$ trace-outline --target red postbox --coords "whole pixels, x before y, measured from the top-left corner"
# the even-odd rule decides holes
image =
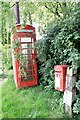
[[[21,25],[17,25],[16,27],[16,31],[15,33],[13,29],[13,33],[11,38],[12,44],[12,46],[16,46],[17,44],[17,47],[14,47],[13,50],[14,54],[12,55],[13,61],[14,76],[14,80],[17,88],[20,88],[29,86],[33,86],[38,84],[38,76],[37,69],[36,54],[35,42],[36,40],[35,28],[33,26],[27,25],[26,25],[22,30]],[[17,56],[17,60],[16,58]]]
[[[55,67],[54,65],[55,75],[55,89],[60,91],[64,92],[65,88],[66,80],[66,72],[68,65],[56,65]]]

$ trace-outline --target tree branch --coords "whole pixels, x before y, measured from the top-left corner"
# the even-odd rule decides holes
[[[59,18],[60,16],[60,15],[58,11],[58,4],[59,2],[57,0],[56,5],[56,13]]]
[[[32,25],[32,19],[31,14],[28,10],[29,17],[30,25]]]
[[[51,8],[49,8],[46,4],[45,2],[45,7],[54,14],[56,14],[59,18],[60,16],[60,14],[58,12],[58,2],[56,2],[57,4],[55,9],[56,9],[55,13]]]
[[[55,12],[46,5],[46,4],[45,2],[45,7],[50,11],[55,14]]]
[[[64,0],[63,4],[66,8],[66,0]]]
[[[10,8],[14,7],[15,3],[10,7],[8,8]]]

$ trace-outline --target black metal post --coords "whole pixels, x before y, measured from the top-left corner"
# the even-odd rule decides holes
[[[16,17],[16,24],[20,24],[20,20],[19,11],[19,2],[16,2],[15,5]]]

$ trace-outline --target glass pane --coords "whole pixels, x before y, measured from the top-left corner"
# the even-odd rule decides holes
[[[22,48],[27,48],[27,44],[21,44]]]
[[[23,55],[24,54],[27,54],[27,50],[22,50]]]

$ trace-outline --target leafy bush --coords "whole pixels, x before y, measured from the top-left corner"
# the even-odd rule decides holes
[[[78,114],[79,112],[80,114],[80,81],[79,79],[77,83],[76,81],[76,87],[78,91],[77,99],[73,107],[73,112]]]
[[[73,112],[78,114],[79,112],[80,114],[80,98],[77,98],[76,103],[75,103],[73,108]]]
[[[54,66],[60,64],[62,65],[65,64],[71,65],[71,67],[76,69],[77,68],[80,66],[80,46],[79,48],[80,42],[80,20],[79,22],[80,16],[80,7],[76,5],[75,9],[73,8],[70,14],[71,15],[66,16],[66,18],[62,19],[63,20],[59,22],[59,24],[54,25],[54,27],[48,29],[46,35],[41,40],[37,41],[36,45],[37,49],[37,56],[38,62],[40,66],[39,67],[39,74],[41,74],[41,78],[40,81],[41,85],[42,85],[48,88],[49,86],[49,89],[53,88],[54,80],[54,73],[53,75],[54,70]]]
[[[12,69],[12,52],[10,44],[5,44],[2,48],[2,63],[5,67],[7,69]]]

